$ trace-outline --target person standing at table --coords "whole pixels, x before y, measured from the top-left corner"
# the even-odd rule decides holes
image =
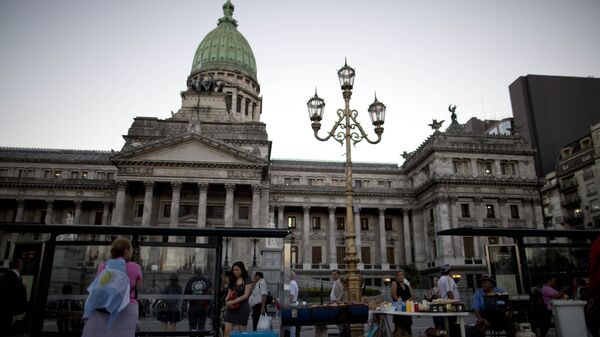
[[[438,281],[438,286],[440,293],[440,299],[460,300],[460,295],[456,284],[453,278],[449,276],[451,270],[451,266],[448,264],[444,264],[441,268],[441,276]],[[448,320],[449,327],[446,327],[443,319],[439,318],[434,320],[436,327],[445,330],[451,330],[456,322],[456,317],[448,317],[447,322]]]
[[[413,299],[412,290],[410,286],[406,285],[405,280],[405,275],[403,270],[396,271],[396,276],[391,285],[391,294],[393,301],[398,302],[405,302]],[[407,336],[412,336],[412,317],[397,316],[393,316],[393,321],[395,326],[394,333],[394,337]]]
[[[291,271],[290,274],[290,285],[289,289],[290,303],[291,306],[297,306],[298,302],[299,288],[297,283],[295,279],[297,274],[293,271]],[[296,327],[291,325],[290,330],[290,337],[294,337],[296,334]]]

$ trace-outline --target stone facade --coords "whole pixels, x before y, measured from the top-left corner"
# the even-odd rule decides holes
[[[279,160],[270,157],[271,144],[264,123],[260,121],[262,100],[256,78],[229,68],[221,70],[199,68],[190,73],[180,109],[169,118],[136,117],[126,135],[124,147],[117,152],[12,148],[0,148],[0,221],[175,227],[287,227],[292,229],[292,268],[299,269],[304,277],[327,278],[331,269],[344,269],[343,256],[345,220],[344,164],[340,162]],[[465,125],[459,125],[453,115],[453,124],[444,132],[436,131],[413,152],[406,154],[404,164],[353,163],[354,213],[361,273],[367,280],[367,285],[378,286],[399,267],[414,264],[425,279],[439,273],[439,266],[449,262],[472,286],[476,275],[486,271],[483,247],[488,238],[437,237],[436,232],[451,228],[466,227],[541,228],[543,224],[532,150],[520,136],[493,134],[475,131],[475,118]],[[254,247],[250,240],[236,239],[226,245],[228,261],[241,260],[250,264]],[[259,257],[270,248],[265,240],[258,240],[259,269],[267,262]],[[3,238],[0,259],[7,263],[10,242]]]

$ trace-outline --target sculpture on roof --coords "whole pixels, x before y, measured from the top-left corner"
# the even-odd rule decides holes
[[[432,119],[432,123],[430,124],[428,124],[431,128],[437,132],[441,127],[443,124],[444,120],[438,122],[437,119]]]
[[[452,123],[457,122],[457,116],[455,112],[456,110],[456,105],[450,104],[452,105],[449,105],[448,109],[451,113],[451,117]]]

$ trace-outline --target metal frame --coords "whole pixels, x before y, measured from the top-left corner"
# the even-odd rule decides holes
[[[520,256],[519,248],[517,244],[487,244],[483,246],[485,246],[486,256],[487,269],[490,276],[496,276],[492,274],[490,256],[490,247],[513,247],[516,254],[518,272],[519,276],[519,280],[520,293],[525,293],[523,273],[523,269]],[[512,295],[517,295],[516,293]]]
[[[131,235],[134,254],[139,254],[140,238],[144,236],[184,236],[209,237],[208,243],[175,243],[151,242],[150,246],[188,247],[199,248],[215,248],[215,280],[219,280],[223,270],[222,259],[223,239],[233,237],[250,238],[257,237],[284,238],[292,232],[287,229],[245,228],[183,228],[161,227],[115,226],[81,225],[18,223],[0,223],[0,232],[50,234],[49,240],[41,242],[42,250],[35,291],[31,298],[32,306],[29,335],[33,337],[50,336],[65,336],[65,333],[43,332],[44,315],[48,297],[52,268],[56,246],[75,245],[98,245],[106,242],[84,240],[80,241],[57,241],[58,236],[64,234]],[[150,332],[136,332],[136,336],[200,336],[211,335],[209,331],[199,332],[184,331],[174,332],[168,331],[162,332],[148,331]],[[213,322],[212,336],[218,336],[220,327],[220,315],[218,310],[214,310],[212,314]],[[215,290],[213,300],[215,304],[219,302],[219,293]]]

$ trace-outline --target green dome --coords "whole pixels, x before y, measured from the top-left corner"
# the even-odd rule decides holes
[[[257,72],[255,59],[249,43],[245,38],[237,29],[237,21],[233,19],[232,15],[235,7],[228,0],[223,6],[224,17],[220,18],[216,28],[206,35],[197,48],[194,58],[192,68],[192,72],[199,70],[228,70],[239,71],[255,80]]]

